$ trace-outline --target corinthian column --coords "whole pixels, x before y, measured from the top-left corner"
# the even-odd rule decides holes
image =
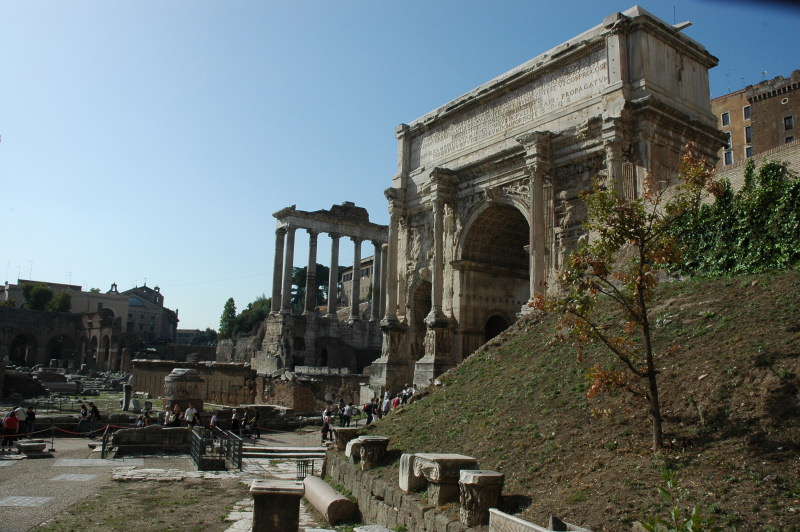
[[[292,277],[293,263],[294,241],[296,227],[291,226],[287,226],[287,235],[283,277],[281,311],[282,314],[292,314],[291,303],[291,295]]]
[[[284,243],[286,233],[286,229],[282,227],[275,230],[275,253],[273,271],[272,298],[271,301],[271,314],[277,314],[280,312],[281,296],[281,284],[283,265]]]
[[[316,260],[318,233],[307,229],[309,236],[309,256],[307,269],[305,293],[305,313],[313,313],[316,306],[317,287],[316,276]]]
[[[361,246],[361,239],[354,237],[350,237],[354,244],[354,258],[353,267],[351,304],[350,321],[360,320],[359,304],[360,298],[360,294]]]
[[[546,223],[545,200],[545,180],[549,179],[549,174],[551,166],[551,134],[547,132],[533,132],[516,139],[524,146],[526,151],[525,158],[528,172],[531,180],[529,214],[530,226],[529,237],[530,271],[529,278],[531,299],[538,295],[544,295],[546,291],[547,267],[545,259],[546,239],[545,235]]]
[[[444,270],[443,261],[443,202],[439,200],[434,200],[433,205],[434,257],[432,277],[432,308],[424,320],[428,325],[432,326],[446,320],[442,308]]]
[[[382,264],[382,258],[381,254],[382,250],[382,243],[378,241],[372,241],[374,248],[372,283],[371,312],[370,321],[378,321],[381,317],[380,307],[382,290],[381,280]]]
[[[339,250],[339,240],[341,235],[334,233],[328,234],[332,240],[331,245],[331,255],[329,273],[328,300],[327,317],[336,317],[337,310],[338,288],[338,272]]]

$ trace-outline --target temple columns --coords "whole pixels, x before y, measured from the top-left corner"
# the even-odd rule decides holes
[[[381,319],[380,311],[382,288],[381,280],[382,274],[382,242],[372,240],[374,248],[373,273],[372,276],[373,281],[372,288],[372,297],[370,321],[377,321]]]
[[[291,301],[291,296],[292,274],[293,266],[294,240],[296,227],[291,226],[287,226],[287,235],[285,257],[283,273],[282,293],[281,308],[280,312],[283,314],[292,314]]]

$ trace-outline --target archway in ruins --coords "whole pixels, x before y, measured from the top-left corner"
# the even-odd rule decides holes
[[[27,334],[22,334],[15,337],[11,344],[9,356],[10,363],[14,365],[31,367],[36,363],[35,360],[38,345],[35,337]]]
[[[499,315],[493,315],[488,319],[484,328],[484,340],[487,342],[495,337],[508,328],[510,324],[506,319]]]
[[[458,263],[460,290],[455,290],[459,294],[458,311],[459,328],[462,336],[462,359],[470,354],[487,340],[490,320],[494,315],[504,322],[504,328],[511,324],[503,316],[514,317],[530,297],[529,266],[529,256],[525,248],[529,243],[529,223],[520,209],[513,205],[493,203],[478,213],[466,227]],[[501,324],[493,319],[491,332],[497,334]]]

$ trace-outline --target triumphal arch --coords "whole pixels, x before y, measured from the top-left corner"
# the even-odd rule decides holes
[[[661,180],[674,178],[681,153],[689,141],[712,162],[723,141],[710,110],[708,72],[718,61],[699,44],[639,7],[605,17],[602,23],[414,121],[397,127],[398,165],[390,187],[385,192],[390,212],[381,355],[371,366],[371,384],[395,389],[407,382],[425,385],[512,323],[534,294],[554,289],[554,276],[584,234],[582,227],[586,212],[579,195],[598,176],[625,198],[639,197],[647,173]]]

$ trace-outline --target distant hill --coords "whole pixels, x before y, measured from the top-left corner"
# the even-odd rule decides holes
[[[605,365],[611,360],[603,349],[590,349],[581,363],[570,344],[550,345],[555,331],[555,317],[525,317],[440,379],[442,385],[375,424],[372,432],[391,437],[390,450],[409,452],[458,452],[477,457],[481,467],[506,473],[504,509],[542,526],[552,514],[596,531],[630,530],[631,522],[668,514],[656,488],[663,485],[661,469],[673,469],[688,494],[684,503],[714,514],[722,530],[800,531],[800,271],[791,271],[733,278],[697,279],[662,284],[654,305],[656,348],[661,355],[659,380],[666,446],[658,455],[651,452],[651,425],[645,405],[623,392],[588,400],[586,372],[595,364]],[[387,467],[382,473],[396,481],[396,467]],[[673,344],[678,350],[673,356],[665,354]]]

